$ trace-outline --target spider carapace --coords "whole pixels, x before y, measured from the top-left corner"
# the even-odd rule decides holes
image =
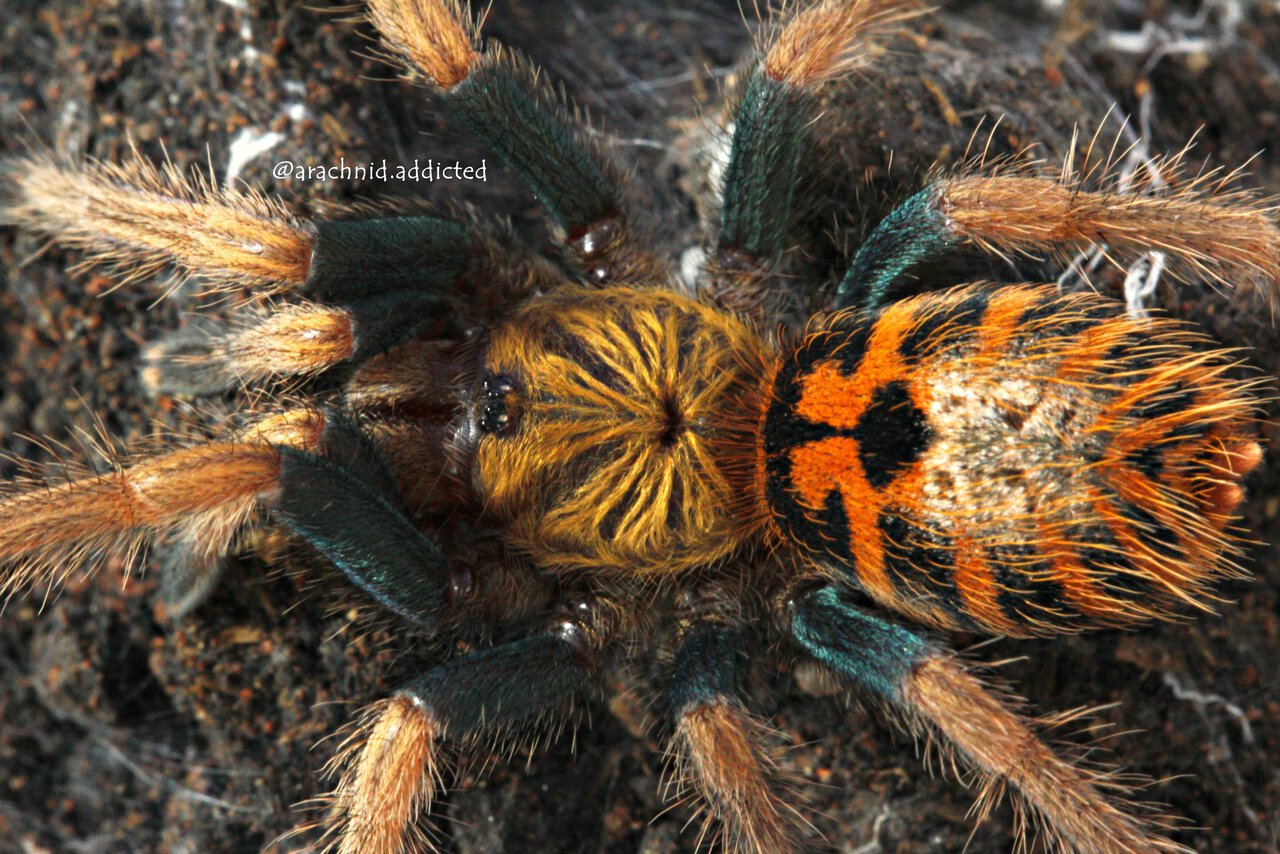
[[[489,386],[503,384],[510,390],[503,399],[505,422],[481,432],[474,459],[475,483],[485,506],[505,517],[514,536],[541,565],[647,576],[674,573],[718,562],[760,529],[761,517],[751,499],[754,444],[767,359],[762,339],[746,323],[700,302],[660,289],[612,288],[592,291],[566,290],[529,303],[515,319],[492,333],[484,360]]]
[[[1052,751],[1027,719],[973,675],[930,629],[1029,637],[1139,624],[1212,602],[1214,582],[1238,573],[1240,480],[1261,461],[1254,433],[1259,384],[1188,325],[1137,315],[1120,302],[1040,284],[961,284],[917,275],[966,245],[1008,255],[1099,249],[1115,261],[1150,250],[1201,280],[1280,279],[1280,234],[1270,205],[1208,174],[1182,180],[1175,157],[1118,178],[1113,169],[977,163],[932,177],[867,235],[819,315],[792,325],[785,261],[800,159],[822,87],[868,59],[867,41],[919,13],[901,0],[823,0],[788,10],[740,90],[723,175],[719,223],[694,282],[682,280],[649,241],[600,145],[512,53],[486,48],[466,9],[451,0],[372,0],[369,19],[449,112],[499,154],[545,204],[562,237],[562,263],[514,247],[508,230],[477,215],[305,221],[259,193],[222,191],[169,167],[68,162],[42,153],[3,162],[0,217],[110,261],[127,279],[170,265],[232,294],[252,290],[237,322],[191,328],[152,347],[143,378],[155,393],[195,395],[285,378],[305,396],[247,395],[248,423],[229,437],[124,461],[114,473],[16,489],[0,501],[0,591],[57,582],[93,556],[160,535],[200,568],[233,549],[244,526],[265,515],[304,547],[308,572],[338,571],[372,600],[427,633],[461,640],[453,654],[369,708],[333,761],[342,777],[319,824],[342,852],[376,854],[431,847],[421,824],[443,780],[449,745],[525,732],[622,671],[647,683],[656,716],[668,724],[676,794],[702,807],[733,851],[798,850],[810,834],[764,721],[750,710],[767,682],[761,664],[783,657],[813,664],[938,743],[983,786],[982,813],[1007,789],[1063,849],[1093,852],[1181,851],[1169,820],[1126,804],[1111,774]]]

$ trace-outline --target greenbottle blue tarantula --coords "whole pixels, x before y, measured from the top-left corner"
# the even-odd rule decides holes
[[[6,162],[3,218],[85,250],[129,277],[170,265],[226,289],[248,286],[294,301],[230,328],[162,342],[154,386],[196,392],[211,371],[253,381],[290,376],[342,379],[228,438],[133,459],[114,474],[16,490],[0,502],[2,589],[56,581],[87,557],[158,534],[183,542],[192,561],[223,553],[261,510],[398,619],[441,633],[478,634],[489,642],[425,672],[364,713],[336,760],[342,776],[324,822],[338,851],[383,853],[430,847],[420,824],[443,782],[442,744],[532,727],[591,690],[638,647],[661,649],[650,674],[671,728],[677,779],[707,810],[731,850],[770,852],[802,848],[806,831],[747,690],[759,660],[780,654],[815,663],[938,742],[982,782],[984,806],[1007,787],[1064,850],[1119,852],[1185,850],[1116,795],[1108,775],[1057,755],[1008,703],[984,687],[928,629],[1041,637],[1152,621],[1210,601],[1216,581],[1238,574],[1240,479],[1258,465],[1255,384],[1233,378],[1233,358],[1174,321],[1130,317],[1124,306],[1093,295],[1062,296],[1050,286],[962,284],[915,274],[968,244],[1000,254],[1105,245],[1113,254],[1156,248],[1205,276],[1280,275],[1280,232],[1264,204],[1197,179],[1158,198],[1108,185],[1106,176],[1044,178],[1025,169],[982,167],[936,178],[893,210],[859,247],[825,311],[800,330],[775,330],[773,311],[804,136],[824,85],[865,61],[868,39],[917,14],[901,0],[824,0],[795,10],[774,31],[737,104],[717,232],[695,293],[675,279],[624,200],[619,173],[520,60],[483,44],[467,10],[451,0],[372,0],[370,16],[386,43],[457,118],[529,184],[558,226],[570,270],[511,250],[486,223],[420,216],[307,222],[261,194],[224,192],[147,165],[74,164],[39,155]],[[497,531],[506,559],[470,566],[450,536],[459,514]]]

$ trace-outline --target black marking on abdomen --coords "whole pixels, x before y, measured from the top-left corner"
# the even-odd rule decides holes
[[[1074,305],[1054,293],[1049,293],[1038,300],[1021,315],[1017,324],[1018,328],[1034,328],[1037,335],[1048,333],[1056,337],[1076,337],[1119,315],[1116,309],[1111,303],[1092,303],[1086,306]]]
[[[1197,392],[1194,386],[1184,380],[1180,380],[1151,398],[1145,399],[1134,406],[1130,413],[1134,418],[1145,421],[1152,420],[1184,412],[1194,407],[1197,397]]]
[[[1127,387],[1143,380],[1161,368],[1165,363],[1165,359],[1157,353],[1144,348],[1145,341],[1137,335],[1126,334],[1091,368],[1099,375],[1119,387]]]
[[[1124,461],[1145,477],[1155,480],[1159,479],[1164,470],[1164,460],[1163,447],[1159,445],[1145,445],[1128,452],[1124,457]]]
[[[985,551],[991,569],[992,579],[998,588],[997,603],[1006,618],[1018,626],[1034,622],[1064,625],[1080,616],[1067,599],[1062,585],[1050,577],[1053,565],[1040,554],[1034,546],[1025,544],[992,546]],[[1032,607],[1037,613],[1027,614]]]
[[[902,594],[926,606],[935,607],[954,618],[957,627],[973,627],[974,623],[967,613],[960,595],[955,585],[955,569],[956,557],[954,545],[949,538],[931,533],[905,518],[897,511],[890,509],[880,515],[876,523],[880,533],[885,568]]]
[[[895,479],[901,470],[908,467],[920,457],[932,441],[933,435],[924,413],[914,405],[905,382],[894,381],[875,390],[871,404],[864,410],[851,434],[858,443],[860,460],[867,480],[874,489],[881,490]]]
[[[1117,507],[1125,520],[1129,522],[1132,530],[1137,539],[1161,557],[1186,560],[1185,550],[1179,542],[1177,534],[1170,528],[1161,522],[1151,513],[1137,504],[1117,500]]]
[[[817,521],[823,526],[823,533],[827,536],[826,548],[832,557],[852,573],[856,573],[856,562],[853,554],[849,528],[850,522],[845,506],[842,491],[834,488],[827,496]]]
[[[1132,561],[1121,550],[1110,530],[1101,524],[1069,530],[1068,537],[1071,541],[1083,544],[1075,548],[1076,555],[1086,572],[1093,576],[1095,582],[1106,588],[1112,595],[1125,594],[1131,599],[1139,599],[1153,595],[1156,591],[1149,576],[1135,571]]]
[[[766,457],[766,499],[771,510],[779,519],[779,525],[789,538],[803,544],[812,546],[816,533],[813,518],[790,491],[791,477],[793,464],[790,451],[773,454]]]
[[[909,367],[930,357],[943,346],[950,348],[966,343],[980,326],[989,305],[991,293],[983,290],[971,294],[961,301],[930,313],[914,326],[910,332],[903,336],[899,349],[900,355]],[[944,329],[948,332],[943,338],[939,335]]]

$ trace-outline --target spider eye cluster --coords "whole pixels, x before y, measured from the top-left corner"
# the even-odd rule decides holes
[[[509,435],[519,428],[520,410],[518,394],[515,381],[510,375],[490,374],[483,379],[481,386],[481,396],[478,424],[480,430],[483,434],[496,435]]]

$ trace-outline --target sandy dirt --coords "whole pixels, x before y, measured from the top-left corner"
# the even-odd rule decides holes
[[[211,599],[175,625],[157,616],[155,573],[124,576],[125,562],[112,558],[94,579],[73,579],[53,601],[17,597],[0,614],[0,850],[31,852],[220,852],[305,850],[305,840],[272,843],[304,819],[290,807],[327,789],[319,773],[335,746],[324,738],[422,663],[388,627],[356,628],[328,595],[250,559],[235,564]],[[463,200],[510,217],[534,247],[549,239],[532,198],[491,156],[447,126],[423,94],[373,57],[370,29],[308,4],[277,2],[160,3],[9,0],[0,27],[0,155],[35,141],[71,155],[119,159],[132,140],[145,155],[211,171],[220,182],[246,141],[279,134],[272,149],[244,162],[239,176],[312,214],[328,203],[381,195]],[[1050,155],[1066,150],[1075,123],[1097,123],[1113,103],[1147,133],[1152,151],[1177,149],[1201,128],[1195,157],[1232,167],[1256,155],[1247,184],[1280,192],[1280,6],[1257,3],[1028,4],[967,0],[948,7],[836,92],[815,128],[805,216],[796,228],[797,275],[821,286],[891,202],[918,186],[932,164],[958,162],[974,129],[1004,117],[992,140],[997,152],[1043,141]],[[970,653],[975,661],[1006,661],[998,673],[1041,714],[1092,705],[1109,731],[1107,761],[1157,780],[1143,795],[1187,822],[1175,838],[1205,853],[1280,851],[1280,689],[1279,559],[1280,471],[1275,454],[1251,482],[1245,522],[1260,543],[1248,555],[1254,578],[1225,586],[1220,613],[1177,624],[1052,641],[992,643]],[[591,4],[560,0],[496,0],[486,32],[526,52],[597,118],[646,208],[659,213],[672,256],[698,244],[697,220],[707,214],[706,134],[751,42],[734,2]],[[10,229],[0,230],[0,448],[20,459],[48,460],[45,436],[72,446],[59,455],[103,459],[77,436],[100,429],[130,444],[158,428],[185,433],[218,426],[236,401],[148,400],[137,383],[138,351],[199,306],[190,294],[156,302],[162,280],[117,289],[99,272],[66,273],[77,257]],[[667,812],[659,791],[663,746],[631,706],[598,702],[574,737],[463,773],[441,811],[446,849],[458,852],[692,852],[698,838],[680,807]],[[812,696],[784,673],[763,705],[792,745],[787,761],[807,783],[804,801],[830,852],[1007,852],[1013,844],[1009,809],[972,831],[969,791],[923,766],[911,740],[844,699]],[[1274,320],[1252,290],[1224,296],[1166,281],[1154,302],[1200,323],[1270,377],[1280,375]],[[274,180],[273,163],[402,162],[429,157],[489,162],[489,181],[464,184]],[[1052,272],[1024,262],[983,272],[1013,280]],[[1114,290],[1122,277],[1103,270],[1097,285]],[[983,639],[965,635],[950,640],[963,650]],[[1277,449],[1274,420],[1265,439]]]

